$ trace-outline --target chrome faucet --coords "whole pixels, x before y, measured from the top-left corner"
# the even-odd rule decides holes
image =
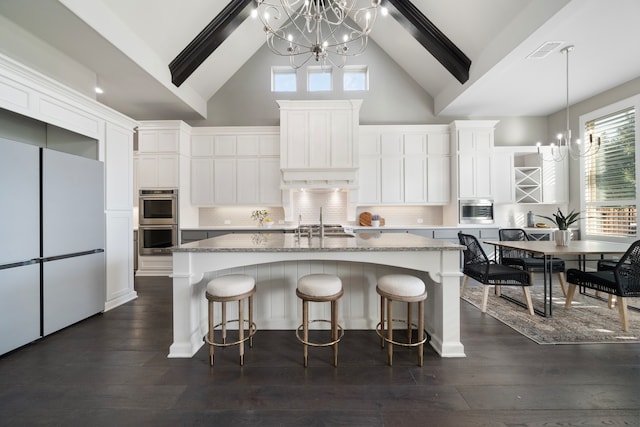
[[[325,232],[323,223],[322,210],[322,205],[320,208],[320,218],[319,216],[320,224],[320,239],[324,239],[325,237]]]

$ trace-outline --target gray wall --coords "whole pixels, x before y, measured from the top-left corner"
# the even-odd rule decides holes
[[[245,126],[266,125],[273,126],[279,124],[279,112],[276,100],[283,99],[364,99],[360,114],[360,124],[423,124],[444,122],[433,115],[433,99],[416,82],[371,40],[364,54],[348,59],[347,65],[368,65],[369,71],[370,91],[342,92],[342,70],[334,67],[334,91],[324,93],[318,92],[310,94],[306,91],[306,65],[318,65],[313,60],[297,70],[298,88],[297,93],[275,93],[270,91],[271,66],[289,66],[289,59],[275,55],[269,50],[265,43],[208,102],[208,118],[204,120],[188,121],[191,126]]]

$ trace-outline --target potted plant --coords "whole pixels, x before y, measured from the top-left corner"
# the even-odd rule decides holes
[[[259,226],[263,226],[263,223],[264,219],[268,217],[269,213],[266,209],[261,209],[257,210],[254,210],[251,215],[251,219],[258,221]]]
[[[538,215],[537,216],[547,219],[557,226],[558,230],[554,232],[554,236],[557,246],[568,246],[572,234],[569,228],[572,224],[580,220],[579,213],[572,210],[568,215],[564,215],[558,207],[557,213],[553,214],[553,218],[548,216]]]

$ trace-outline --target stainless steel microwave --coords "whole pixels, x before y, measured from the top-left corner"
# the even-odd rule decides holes
[[[493,201],[485,199],[476,199],[474,200],[460,200],[459,203],[460,208],[459,211],[459,222],[462,224],[493,224],[494,222]]]

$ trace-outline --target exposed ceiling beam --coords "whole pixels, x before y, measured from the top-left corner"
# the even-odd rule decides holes
[[[427,17],[408,0],[387,0],[386,3],[390,5],[389,10],[392,16],[460,82],[465,83],[469,78],[469,72],[471,61],[459,48],[436,27]]]
[[[252,7],[252,0],[231,0],[227,5],[187,46],[169,65],[173,84],[179,87],[246,18],[250,16]],[[471,60],[423,14],[408,0],[387,0],[390,12],[395,19],[459,81],[463,83],[468,80]]]
[[[246,18],[250,16],[252,7],[249,6],[254,0],[231,0],[228,4],[186,47],[169,65],[173,84],[179,87],[213,52]]]

